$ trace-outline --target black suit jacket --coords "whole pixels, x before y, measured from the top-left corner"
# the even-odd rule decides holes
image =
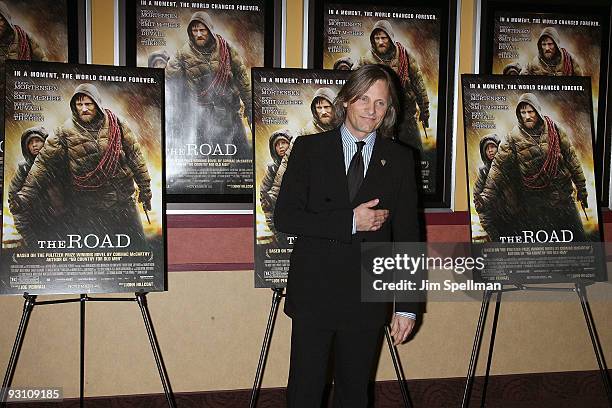
[[[325,326],[375,328],[389,321],[390,303],[361,303],[360,252],[362,242],[414,242],[420,239],[418,222],[414,159],[410,149],[384,138],[377,136],[365,178],[354,200],[350,203],[340,129],[335,129],[324,133],[296,138],[276,204],[274,218],[277,230],[298,236],[292,250],[284,312],[293,318],[311,319]],[[380,200],[378,208],[389,209],[389,218],[378,231],[352,233],[353,210],[357,205],[376,198]],[[412,304],[396,303],[396,311],[416,312]]]

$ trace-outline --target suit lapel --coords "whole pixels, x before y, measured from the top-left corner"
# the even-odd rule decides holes
[[[376,184],[381,182],[385,178],[381,176],[384,172],[384,165],[382,164],[384,159],[384,142],[381,138],[381,136],[377,134],[376,139],[370,160],[365,178],[356,196],[365,191],[370,191]]]
[[[344,161],[344,154],[341,135],[339,128],[330,136],[330,148],[327,150],[328,154],[327,165],[329,169],[330,182],[336,185],[341,197],[345,198],[348,201],[349,194],[348,189],[348,183]]]

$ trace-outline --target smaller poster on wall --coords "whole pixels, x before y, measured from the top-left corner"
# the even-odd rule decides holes
[[[189,1],[174,2],[137,0],[127,5],[128,25],[128,63],[143,67],[164,68],[166,77],[167,191],[172,202],[250,202],[253,185],[252,140],[251,127],[252,109],[251,68],[264,66],[272,62],[274,25],[272,0],[251,0]]]
[[[608,107],[607,96],[610,80],[610,70],[609,61],[611,32],[610,27],[612,8],[609,1],[585,0],[579,6],[564,4],[569,2],[558,1],[559,4],[538,4],[532,3],[520,4],[516,1],[499,0],[483,2],[481,29],[482,54],[480,56],[480,73],[511,75],[564,76],[582,76],[590,78],[591,85],[595,140],[594,149],[597,186],[601,189],[600,203],[607,203],[608,189],[607,177],[609,173],[606,165],[610,151],[610,122],[606,120]]]
[[[161,291],[166,287],[163,166],[164,78],[162,70],[10,61],[6,64],[5,151],[2,244],[0,268],[0,294],[44,294]]]
[[[593,97],[595,131],[596,132],[599,103],[599,89],[602,60],[602,53],[605,49],[602,36],[607,16],[545,13],[522,13],[497,11],[494,18],[493,57],[491,74],[504,74],[562,76],[587,76],[591,78],[591,86]]]
[[[345,71],[287,69],[253,69],[253,96],[255,140],[255,178],[256,182],[254,210],[255,218],[255,287],[284,287],[286,283],[291,252],[296,237],[277,231],[274,225],[274,209],[293,144],[297,138],[331,130],[339,126],[335,114],[334,99],[350,73]]]
[[[471,239],[473,243],[494,245],[480,246],[484,250],[494,247],[494,255],[489,255],[489,261],[501,260],[494,268],[490,262],[484,276],[493,280],[552,282],[576,277],[601,280],[603,272],[601,248],[598,244],[601,240],[601,220],[598,210],[593,154],[594,139],[590,83],[589,77],[552,77],[484,75],[462,75],[467,174],[470,211]],[[563,261],[551,258],[558,255],[568,255]]]
[[[386,0],[374,3],[357,0],[330,0],[316,3],[312,15],[314,19],[314,33],[312,41],[314,67],[339,70],[355,70],[367,64],[382,64],[391,68],[396,75],[396,84],[402,107],[398,113],[397,141],[415,149],[420,160],[421,174],[419,181],[426,205],[430,207],[446,207],[450,205],[451,177],[453,114],[453,89],[456,82],[454,52],[455,48],[456,2],[444,0],[420,1],[409,3],[393,0]]]

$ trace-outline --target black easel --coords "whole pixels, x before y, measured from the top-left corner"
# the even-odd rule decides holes
[[[261,382],[270,346],[270,342],[272,335],[277,314],[281,299],[285,296],[283,288],[272,288],[273,293],[271,306],[268,320],[260,354],[259,361],[257,368],[254,382],[250,398],[249,408],[255,408],[261,387]],[[396,349],[393,344],[388,326],[385,326],[385,334],[391,355],[405,407],[412,408],[399,357]]]
[[[148,308],[146,296],[147,292],[137,292],[134,298],[92,298],[87,295],[83,294],[78,298],[44,301],[36,301],[37,296],[24,293],[23,297],[25,298],[22,316],[17,332],[15,341],[9,361],[0,393],[0,407],[6,407],[6,399],[15,371],[30,317],[35,305],[45,305],[80,302],[80,396],[79,400],[80,408],[84,407],[85,350],[85,303],[89,301],[117,302],[130,301],[136,301],[140,307],[145,326],[159,373],[167,403],[170,408],[175,408],[176,405],[166,369],[162,358],[160,349]]]
[[[594,350],[600,373],[610,407],[612,408],[612,382],[609,375],[602,348],[595,326],[586,291],[586,285],[582,282],[576,282],[574,288],[562,288],[530,287],[517,284],[513,287],[507,288],[503,288],[499,291],[485,291],[483,294],[483,299],[473,344],[461,406],[461,408],[467,408],[470,402],[472,389],[475,377],[475,371],[480,350],[489,305],[492,295],[497,294],[494,318],[491,331],[488,356],[481,400],[481,408],[485,407],[486,392],[488,383],[493,352],[502,294],[503,292],[526,291],[575,292],[580,300],[587,327]]]
[[[412,404],[410,398],[407,387],[398,353],[396,347],[393,343],[389,327],[388,325],[385,325],[385,334],[387,342],[395,370],[397,378],[398,383],[404,404],[405,408],[412,408]]]

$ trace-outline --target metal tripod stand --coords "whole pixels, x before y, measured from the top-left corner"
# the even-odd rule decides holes
[[[9,361],[0,393],[0,408],[6,407],[6,400],[14,375],[30,317],[35,306],[80,302],[80,393],[79,400],[81,408],[84,406],[85,362],[85,324],[86,320],[85,309],[86,302],[129,302],[136,301],[140,308],[147,333],[164,391],[167,403],[170,408],[175,408],[176,406],[168,375],[162,357],[161,352],[147,304],[146,292],[137,292],[134,298],[92,298],[83,294],[78,298],[44,301],[37,301],[37,296],[24,293],[23,297],[25,298],[22,315]]]

